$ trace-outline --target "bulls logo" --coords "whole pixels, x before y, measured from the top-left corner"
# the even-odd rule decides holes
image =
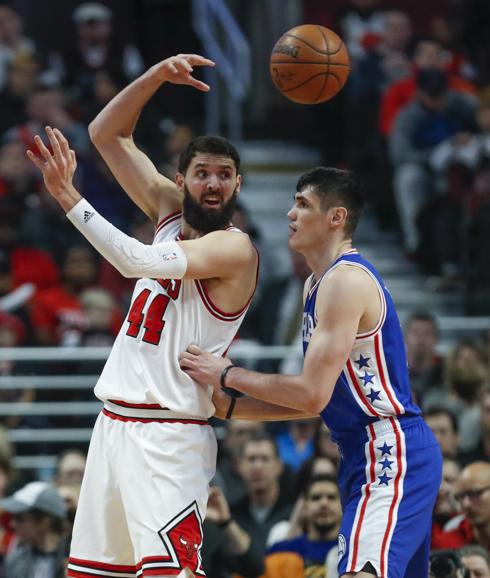
[[[175,568],[183,568],[187,567],[197,575],[204,576],[200,551],[202,544],[202,522],[196,502],[194,502],[178,514],[165,526],[158,532],[163,542],[171,561],[169,566]]]

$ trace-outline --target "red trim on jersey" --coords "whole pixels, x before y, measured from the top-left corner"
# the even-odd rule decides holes
[[[105,408],[101,410],[103,414],[110,418],[118,421],[129,422],[136,422],[149,423],[153,422],[168,423],[181,423],[185,424],[208,425],[208,421],[206,420],[187,418],[162,418],[152,417],[148,418],[142,417],[126,416],[115,413]]]
[[[257,287],[260,261],[260,256],[255,246],[254,247],[257,253],[258,260],[256,273],[255,286],[253,291],[250,297],[244,306],[239,311],[231,313],[224,312],[215,305],[212,301],[205,286],[202,282],[203,281],[195,278],[195,284],[199,294],[207,310],[215,317],[223,321],[235,321],[242,315],[249,305],[255,293]]]
[[[375,348],[376,362],[378,367],[378,371],[383,389],[391,403],[395,413],[395,415],[399,415],[403,413],[403,411],[397,401],[394,399],[391,391],[387,384],[386,377],[384,372],[381,358],[380,345],[379,340],[380,342],[379,333],[374,340]]]
[[[347,572],[354,572],[357,561],[359,542],[359,538],[363,521],[369,498],[371,494],[370,488],[376,479],[375,472],[375,467],[376,461],[374,449],[374,445],[376,438],[376,433],[371,423],[369,427],[371,435],[371,440],[369,444],[370,468],[370,480],[368,484],[366,484],[366,489],[364,498],[359,517],[355,531],[354,540],[352,560],[350,568]]]
[[[176,211],[172,213],[171,213],[165,217],[160,221],[157,223],[156,228],[155,234],[159,232],[162,228],[171,222],[172,222],[182,217],[182,211]]]
[[[113,404],[128,408],[142,409],[157,410],[168,410],[168,408],[160,406],[159,404],[134,404],[130,403],[120,400],[109,399],[108,401]]]
[[[70,564],[87,568],[87,569],[96,571],[98,570],[107,572],[122,573],[136,573],[136,566],[132,565],[117,565],[75,558],[70,557],[68,561],[68,566],[67,575],[76,577],[81,576],[84,578],[87,576],[94,576],[94,573],[86,573],[80,570],[76,570],[69,568]]]
[[[400,479],[403,472],[401,454],[402,450],[400,432],[397,422],[394,418],[389,418],[391,424],[392,424],[396,439],[397,449],[396,457],[397,461],[397,472],[394,483],[394,494],[388,516],[388,521],[382,543],[380,562],[380,568],[381,576],[385,575],[384,559],[388,538],[393,522],[393,513],[399,499],[399,491]]]
[[[357,377],[353,368],[352,363],[349,358],[346,364],[352,382],[363,404],[372,416],[381,417],[381,416],[372,405],[368,402],[362,389],[357,380]]]

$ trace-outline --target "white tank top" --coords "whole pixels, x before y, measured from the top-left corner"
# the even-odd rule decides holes
[[[236,334],[252,299],[240,310],[234,313],[223,313],[213,304],[201,280],[185,280],[141,279],[136,282],[129,312],[123,323],[95,389],[95,395],[103,401],[116,400],[135,405],[145,405],[154,404],[185,415],[206,419],[213,415],[214,409],[211,399],[213,389],[199,386],[179,368],[179,356],[192,342],[202,349],[220,356],[226,352]],[[179,212],[170,215],[158,224],[153,243],[178,239],[183,215]],[[229,230],[240,231],[232,226]]]

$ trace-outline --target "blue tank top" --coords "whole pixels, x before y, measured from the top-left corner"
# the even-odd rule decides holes
[[[392,417],[417,416],[421,414],[421,410],[414,402],[411,394],[403,336],[400,324],[391,296],[375,268],[354,249],[342,254],[323,275],[320,279],[310,278],[304,309],[303,322],[303,351],[306,352],[312,333],[317,323],[315,308],[318,289],[323,279],[334,269],[340,265],[347,265],[361,268],[374,280],[377,285],[382,305],[381,315],[375,328],[366,333],[358,334],[353,348],[339,378],[335,385],[332,397],[320,415],[330,430],[334,440],[339,442],[364,431],[369,424],[384,418]]]

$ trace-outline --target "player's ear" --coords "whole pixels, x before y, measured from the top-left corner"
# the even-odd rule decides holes
[[[242,175],[238,173],[237,178],[236,193],[238,194],[240,192],[242,181]]]
[[[185,178],[183,174],[179,172],[177,172],[175,176],[175,182],[179,190],[182,191],[184,190],[184,178]]]
[[[332,208],[331,221],[332,225],[336,226],[340,226],[344,225],[347,219],[348,213],[345,207],[340,206]]]

